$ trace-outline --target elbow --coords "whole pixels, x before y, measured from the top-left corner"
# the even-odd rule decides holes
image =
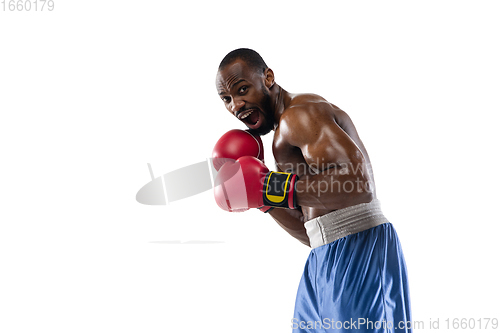
[[[306,233],[305,237],[296,237],[300,242],[308,247],[311,247],[310,242],[310,240]]]
[[[351,162],[352,167],[350,172],[352,179],[356,184],[355,188],[357,196],[365,202],[371,202],[374,197],[374,188],[375,188],[372,175],[370,173],[365,158],[359,150]]]
[[[354,185],[350,188],[354,189],[348,197],[350,197],[350,201],[355,204],[368,203],[372,201],[375,197],[373,180],[367,172],[362,173],[361,175],[357,175],[353,180]]]
[[[364,203],[370,203],[375,197],[373,191],[364,191],[359,195],[358,202],[359,204]]]
[[[344,175],[343,179],[339,179],[339,186],[338,190],[340,198],[339,203],[340,208],[353,205],[371,202],[375,197],[375,188],[372,176],[369,172],[362,155],[356,159],[352,159],[350,165],[344,169]]]

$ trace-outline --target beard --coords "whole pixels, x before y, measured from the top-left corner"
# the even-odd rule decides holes
[[[272,111],[272,102],[270,94],[268,90],[263,85],[262,90],[264,96],[261,105],[262,105],[261,112],[261,116],[265,117],[262,124],[259,128],[255,129],[249,129],[249,132],[262,136],[267,134],[274,129],[274,115]]]

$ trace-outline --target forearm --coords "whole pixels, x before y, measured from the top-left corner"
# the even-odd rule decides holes
[[[301,211],[296,209],[289,209],[275,208],[268,213],[279,225],[293,237],[295,238],[305,245],[309,246],[309,239],[307,235],[306,230],[304,226],[303,216]]]

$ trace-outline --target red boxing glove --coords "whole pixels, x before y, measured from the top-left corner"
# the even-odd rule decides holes
[[[262,140],[259,135],[253,135],[247,130],[234,129],[229,131],[218,140],[213,150],[212,156],[212,160],[214,167],[218,172],[224,163],[230,160],[234,161],[243,156],[252,156],[257,158],[262,161],[264,161],[264,152]]]
[[[215,181],[214,193],[217,204],[224,210],[232,212],[240,212],[245,211],[251,208],[260,208],[264,206],[290,208],[297,208],[295,194],[295,183],[298,178],[295,174],[278,172],[269,172],[268,168],[261,161],[254,157],[249,156],[245,156],[233,161],[228,161],[220,168]]]

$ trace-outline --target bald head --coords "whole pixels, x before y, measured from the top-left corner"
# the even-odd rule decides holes
[[[221,62],[218,70],[220,71],[228,65],[232,63],[236,60],[239,59],[245,62],[247,66],[259,74],[263,74],[268,67],[260,55],[256,51],[246,48],[241,48],[232,51],[225,56]]]

